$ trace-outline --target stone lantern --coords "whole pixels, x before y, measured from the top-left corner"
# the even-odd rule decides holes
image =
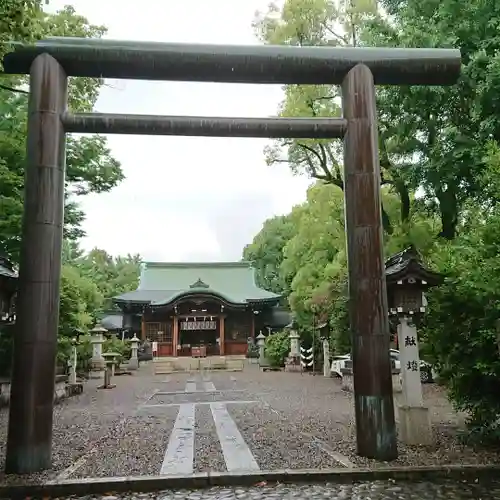
[[[140,341],[134,333],[134,335],[132,339],[130,339],[131,347],[131,356],[128,364],[128,368],[131,370],[137,370],[139,366],[138,355],[138,348]]]
[[[100,372],[104,370],[106,365],[105,359],[102,354],[102,348],[104,341],[104,334],[107,333],[107,329],[103,327],[99,322],[94,328],[90,330],[91,337],[92,351],[92,357],[91,361],[93,370]]]
[[[265,338],[266,338],[261,331],[257,337],[256,336],[257,345],[259,349],[259,365],[262,366],[265,364]]]
[[[400,424],[400,433],[402,441],[407,444],[424,445],[432,444],[432,435],[428,408],[424,406],[422,393],[417,329],[415,325],[417,318],[425,312],[426,304],[424,292],[431,287],[441,285],[445,276],[434,272],[425,267],[415,249],[411,247],[387,259],[385,266],[389,314],[397,321],[399,356],[401,366],[402,388],[402,403],[398,408]]]
[[[291,324],[289,325],[290,331],[289,337],[290,341],[290,350],[289,355],[285,363],[285,371],[302,371],[301,361],[300,356],[300,336],[297,330],[296,321],[292,320]]]

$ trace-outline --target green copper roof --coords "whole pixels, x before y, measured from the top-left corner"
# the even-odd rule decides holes
[[[142,302],[154,305],[166,305],[184,296],[194,294],[211,294],[219,296],[224,301],[235,304],[243,304],[256,301],[277,301],[281,296],[257,287],[255,283],[254,270],[248,262],[192,263],[167,263],[147,262],[143,264],[138,290],[115,297],[115,300],[122,302]]]

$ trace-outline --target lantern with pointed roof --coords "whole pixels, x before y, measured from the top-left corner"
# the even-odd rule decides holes
[[[103,327],[101,323],[97,323],[90,331],[91,334],[95,335],[104,334],[108,332],[108,330],[107,329]]]
[[[410,247],[390,257],[385,264],[389,314],[399,316],[411,316],[424,313],[426,304],[424,292],[430,288],[442,284],[444,280],[444,276],[429,269],[424,265],[418,253],[414,247]]]

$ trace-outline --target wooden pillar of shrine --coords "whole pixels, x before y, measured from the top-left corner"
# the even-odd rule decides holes
[[[219,318],[220,325],[219,344],[220,355],[224,355],[225,353],[225,315],[220,315]]]
[[[144,315],[144,311],[141,317],[141,340],[144,341],[146,340],[146,324]]]
[[[174,314],[173,319],[173,327],[172,344],[173,342],[172,349],[172,354],[175,358],[177,356],[179,340],[179,325],[178,316]]]

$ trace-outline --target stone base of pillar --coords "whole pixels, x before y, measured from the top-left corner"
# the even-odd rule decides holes
[[[91,363],[91,371],[89,375],[91,379],[96,379],[103,378],[106,365],[104,358],[100,359],[101,358],[92,358]]]
[[[137,357],[133,358],[131,358],[129,359],[127,367],[128,367],[128,370],[137,370],[139,367],[139,362]]]
[[[399,422],[399,435],[402,442],[411,445],[431,445],[433,441],[432,436],[432,430],[428,408],[423,406],[418,407],[400,406],[398,408]]]
[[[392,372],[392,381],[393,391],[394,393],[398,393],[402,392],[401,375],[400,371],[398,370]]]
[[[354,392],[354,382],[353,377],[352,370],[347,370],[341,369],[342,377],[342,382],[341,387],[343,391],[350,392]]]
[[[104,370],[106,366],[106,363],[104,358],[97,358],[97,357],[91,359],[91,364],[92,370]]]
[[[285,371],[288,372],[298,372],[302,371],[302,368],[300,360],[300,354],[299,356],[295,355],[289,355],[285,362]]]

